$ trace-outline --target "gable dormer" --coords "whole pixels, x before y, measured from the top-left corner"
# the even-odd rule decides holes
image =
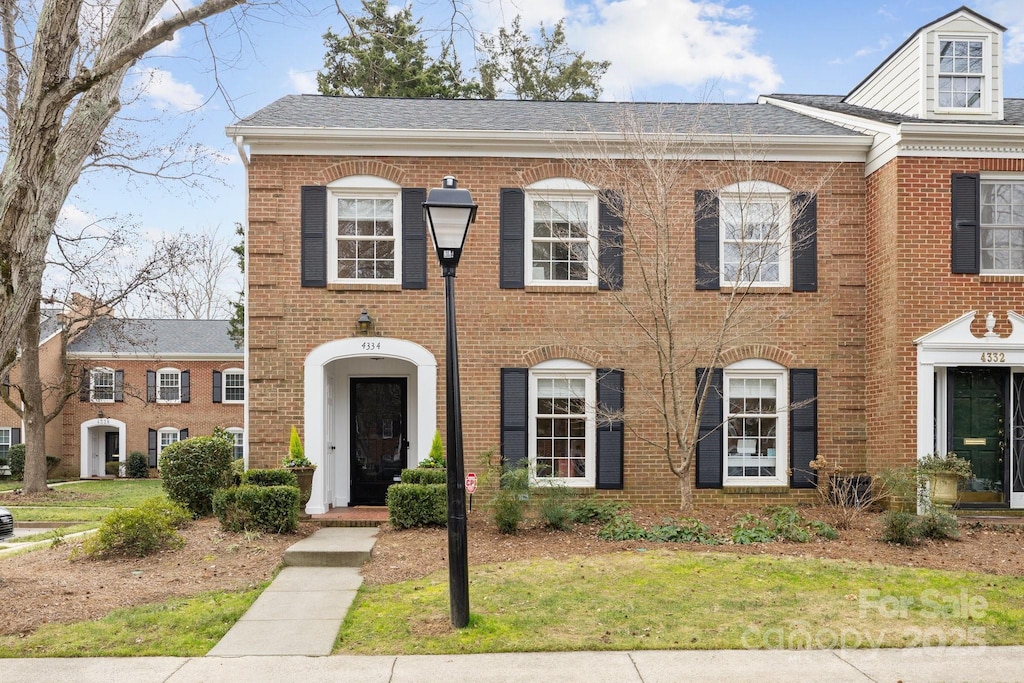
[[[993,121],[1003,119],[1002,38],[1005,28],[966,7],[962,7],[918,30],[845,97],[846,103],[928,120],[950,120]]]

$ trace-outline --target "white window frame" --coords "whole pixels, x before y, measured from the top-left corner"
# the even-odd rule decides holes
[[[596,369],[582,362],[565,359],[555,359],[539,363],[529,370],[529,390],[528,453],[531,484],[539,486],[560,485],[571,487],[595,487],[596,476]],[[537,406],[539,394],[538,383],[540,379],[583,379],[585,383],[585,407],[586,413],[585,436],[585,477],[537,477]]]
[[[225,431],[233,436],[233,459],[237,460],[244,459],[245,442],[243,429],[238,427],[228,427]]]
[[[327,238],[328,282],[346,284],[402,284],[402,266],[402,187],[381,177],[365,175],[357,175],[343,178],[328,184]],[[343,198],[349,199],[374,199],[393,200],[393,212],[394,272],[392,278],[343,278],[338,275],[338,201]]]
[[[181,381],[181,370],[174,368],[169,367],[159,369],[156,373],[156,403],[175,404],[181,403],[182,382]],[[177,377],[177,398],[171,399],[163,397],[163,385],[162,380],[164,376],[169,377],[173,375]]]
[[[596,286],[598,282],[598,257],[599,241],[598,192],[596,188],[576,179],[566,178],[551,178],[534,183],[524,188],[525,198],[525,283],[529,285],[552,286]],[[587,280],[564,280],[546,279],[534,272],[533,261],[534,239],[548,241],[548,238],[536,238],[534,232],[535,203],[541,201],[564,201],[587,202]]]
[[[223,394],[222,399],[223,403],[232,404],[241,404],[245,402],[246,380],[244,370],[239,368],[231,368],[222,371],[222,388]],[[228,399],[228,377],[241,377],[243,397],[240,399]]]
[[[992,112],[991,77],[992,50],[990,37],[985,35],[940,33],[936,35],[935,42],[934,79],[935,109],[937,113],[980,114],[987,114]],[[941,67],[941,53],[942,43],[947,41],[962,42],[982,42],[982,73],[964,72],[942,72]],[[962,107],[944,106],[940,104],[940,80],[947,77],[956,78],[977,78],[981,80],[979,105],[975,107]]]
[[[723,486],[788,486],[789,450],[789,425],[788,369],[778,364],[764,359],[747,359],[727,366],[723,371],[723,405],[724,409],[723,466]],[[729,476],[729,423],[732,418],[730,407],[730,397],[731,381],[735,379],[774,379],[776,383],[775,475],[770,477],[766,476]]]
[[[792,193],[785,187],[763,181],[744,181],[719,189],[719,253],[720,285],[730,287],[773,288],[790,287],[792,282],[791,262],[792,202]],[[734,243],[742,244],[743,240],[728,239],[726,227],[726,217],[730,215],[738,215],[741,221],[745,221],[753,205],[770,205],[772,215],[777,218],[778,230],[778,278],[774,280],[764,280],[750,281],[739,279],[733,280],[727,279],[725,272],[726,254],[726,245]]]
[[[91,403],[115,403],[116,381],[116,375],[113,369],[105,367],[92,368],[89,373],[90,389],[89,397]],[[110,398],[97,398],[97,377],[102,374],[109,375],[110,381]]]
[[[172,427],[166,427],[158,429],[157,450],[158,459],[165,447],[180,440],[180,430]],[[166,443],[164,437],[173,435],[173,439],[168,440]]]
[[[7,459],[9,458],[9,452],[12,445],[12,434],[13,428],[7,427],[0,427],[0,449],[7,448],[0,453],[0,457]]]
[[[986,214],[985,187],[1001,184],[1007,184],[1024,186],[1024,175],[1018,174],[983,174],[981,178],[979,203],[980,207],[979,240],[979,261],[980,273],[984,275],[1024,275],[1024,268],[1018,269],[1009,268],[1005,269],[986,268],[984,254],[986,250],[985,243],[986,232],[993,230],[1004,230],[1019,231],[1024,240],[1024,216],[1019,223],[1002,224],[984,220]],[[994,248],[988,251],[996,251]]]

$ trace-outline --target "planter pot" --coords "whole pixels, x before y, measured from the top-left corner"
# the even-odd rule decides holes
[[[299,507],[300,505],[300,514],[304,514],[305,507],[311,496],[312,483],[315,467],[297,467],[288,469],[295,474],[298,481],[300,496]]]
[[[928,474],[930,498],[933,504],[938,505],[950,506],[956,503],[958,498],[958,486],[960,479],[958,475],[947,472],[936,472]]]

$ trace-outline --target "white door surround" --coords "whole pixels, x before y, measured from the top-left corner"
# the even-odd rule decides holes
[[[126,436],[126,424],[119,420],[111,418],[96,418],[83,422],[80,427],[80,478],[87,478],[106,475],[105,462],[105,436],[107,432],[117,431],[119,435],[119,443],[122,450],[121,459],[125,462]]]
[[[978,311],[971,311],[913,341],[917,348],[917,458],[944,448],[942,444],[936,446],[936,435],[946,434],[947,420],[945,401],[935,401],[935,395],[945,396],[946,370],[951,367],[974,367],[1007,368],[1013,373],[1024,373],[1024,316],[1011,311],[1006,312],[1012,333],[1003,338],[994,332],[995,319],[992,313],[986,315],[987,332],[979,338],[970,331]],[[1010,508],[1024,508],[1024,492],[1013,492],[1011,487],[1009,498]]]
[[[410,467],[427,457],[436,428],[437,361],[431,353],[416,343],[399,339],[379,337],[359,337],[329,341],[315,348],[307,356],[304,363],[304,420],[305,452],[310,461],[317,466],[306,512],[310,514],[323,514],[333,505],[348,505],[349,487],[346,479],[348,443],[340,436],[348,431],[334,412],[347,406],[347,378],[351,375],[370,376],[395,375],[397,368],[407,368],[409,375],[410,446],[408,460]],[[335,382],[331,364],[336,361],[358,361],[345,364],[346,387],[340,387]],[[352,372],[352,366],[359,366],[360,372]],[[339,457],[327,457],[336,452]]]

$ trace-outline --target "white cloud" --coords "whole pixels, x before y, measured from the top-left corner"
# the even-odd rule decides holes
[[[1017,64],[1024,63],[1024,14],[1021,13],[1020,0],[980,0],[974,7],[977,12],[1006,27],[1007,31],[1004,35],[1004,57],[1010,64]]]
[[[711,81],[721,90],[733,90],[738,86],[754,94],[771,93],[783,82],[771,58],[756,52],[753,45],[757,32],[749,23],[753,13],[748,6],[729,8],[721,4],[699,0],[679,0],[669,3],[652,0],[599,0],[581,15],[568,17],[566,27],[569,45],[585,51],[588,58],[611,60],[611,66],[602,81],[605,97],[612,99],[632,99],[634,93],[663,86],[674,86],[699,90]]]
[[[88,229],[89,234],[102,234],[106,232],[97,224],[97,218],[91,213],[71,203],[65,203],[60,212],[57,223],[57,231],[63,234],[72,235],[80,234],[84,230]]]
[[[169,71],[155,68],[143,68],[136,71],[139,87],[155,108],[188,111],[196,109],[203,105],[204,99],[200,93],[190,84],[177,81]]]
[[[300,94],[312,94],[318,92],[315,72],[307,71],[300,71],[289,68],[288,73],[288,79],[293,92]]]

